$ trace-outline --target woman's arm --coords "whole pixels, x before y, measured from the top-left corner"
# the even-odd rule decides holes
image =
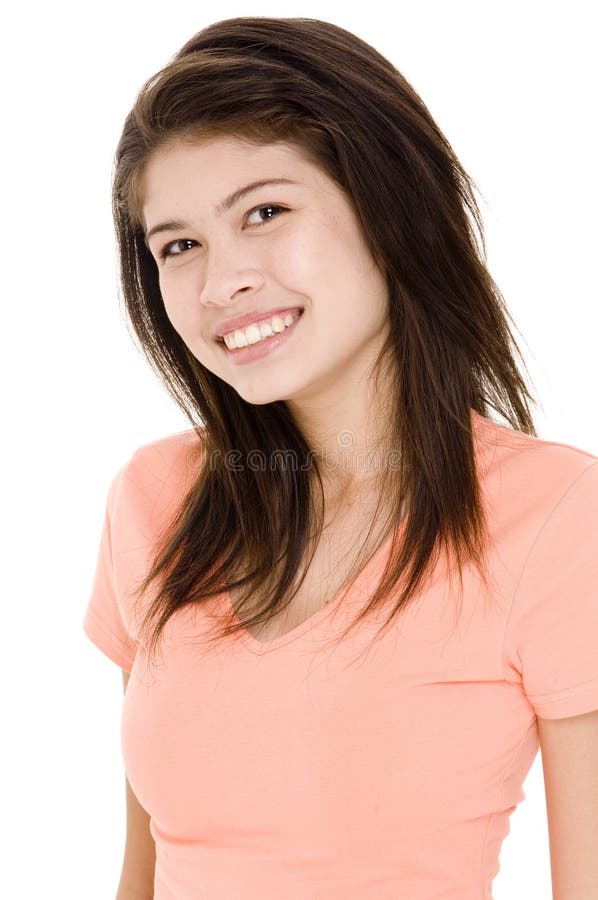
[[[150,816],[140,804],[125,775],[126,789],[126,842],[122,870],[116,900],[153,900],[154,893],[155,853],[155,844],[149,828]],[[123,690],[125,693],[129,677],[129,673],[123,670]]]
[[[598,896],[598,710],[581,715],[559,719],[537,719],[544,777],[549,835],[553,900],[596,900]]]

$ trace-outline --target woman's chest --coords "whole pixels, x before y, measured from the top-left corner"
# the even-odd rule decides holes
[[[269,653],[256,654],[243,645],[227,644],[212,654],[190,640],[188,621],[170,631],[160,665],[150,674],[135,662],[123,706],[122,733],[124,759],[132,788],[162,829],[181,840],[208,840],[234,826],[240,835],[255,832],[288,836],[291,843],[305,826],[316,842],[336,840],[335,851],[359,851],[356,823],[366,821],[385,831],[437,826],[444,810],[452,815],[460,802],[462,815],[478,816],[500,799],[503,780],[516,751],[523,775],[537,750],[528,707],[519,687],[496,676],[500,633],[482,648],[483,635],[440,633],[441,610],[425,622],[408,616],[403,633],[392,630],[361,656],[374,632],[359,630],[351,641],[329,652],[316,647],[316,636],[304,634]]]
[[[371,523],[364,521],[363,516],[353,518],[326,530],[322,536],[300,584],[298,574],[295,584],[298,588],[285,607],[265,621],[245,628],[253,638],[263,643],[273,641],[302,624],[336,598],[341,591],[348,588],[376,551],[383,535],[375,531],[363,549],[364,536]],[[266,598],[255,595],[251,599],[251,610],[262,609]],[[240,607],[241,599],[240,593],[234,590],[230,592],[231,602],[237,611]]]

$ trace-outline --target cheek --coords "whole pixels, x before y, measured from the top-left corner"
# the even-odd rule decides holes
[[[179,281],[175,283],[173,279],[165,279],[160,281],[160,290],[166,313],[175,330],[183,337],[193,331],[197,326],[199,311],[199,305],[197,301],[192,299],[192,292],[186,287],[184,282]]]
[[[275,258],[271,257],[268,267],[268,274],[277,284],[291,292],[308,295],[314,303],[321,297],[336,287],[342,288],[340,282],[345,276],[348,261],[346,255],[343,257],[334,239],[327,235],[309,233],[300,239],[287,244]]]

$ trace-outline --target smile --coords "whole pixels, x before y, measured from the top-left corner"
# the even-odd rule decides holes
[[[260,323],[259,327],[253,324],[244,329],[233,332],[218,342],[230,360],[239,364],[259,359],[288,344],[290,338],[294,333],[303,311],[296,313],[288,313],[281,316],[274,316],[270,321]]]

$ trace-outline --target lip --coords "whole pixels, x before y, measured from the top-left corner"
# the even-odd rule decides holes
[[[279,315],[283,313],[293,313],[301,311],[303,307],[280,307],[262,311],[252,311],[231,319],[223,323],[219,326],[218,330],[213,333],[213,338],[216,340],[220,339],[226,334],[237,329],[241,329],[246,327],[251,324],[256,324],[265,320],[269,320],[275,315]]]
[[[266,339],[236,350],[230,350],[224,341],[218,342],[229,361],[236,366],[247,364],[272,356],[276,358],[277,354],[285,352],[285,348],[293,343],[295,331],[303,317],[302,311],[289,326],[285,326],[284,331],[272,335]]]

